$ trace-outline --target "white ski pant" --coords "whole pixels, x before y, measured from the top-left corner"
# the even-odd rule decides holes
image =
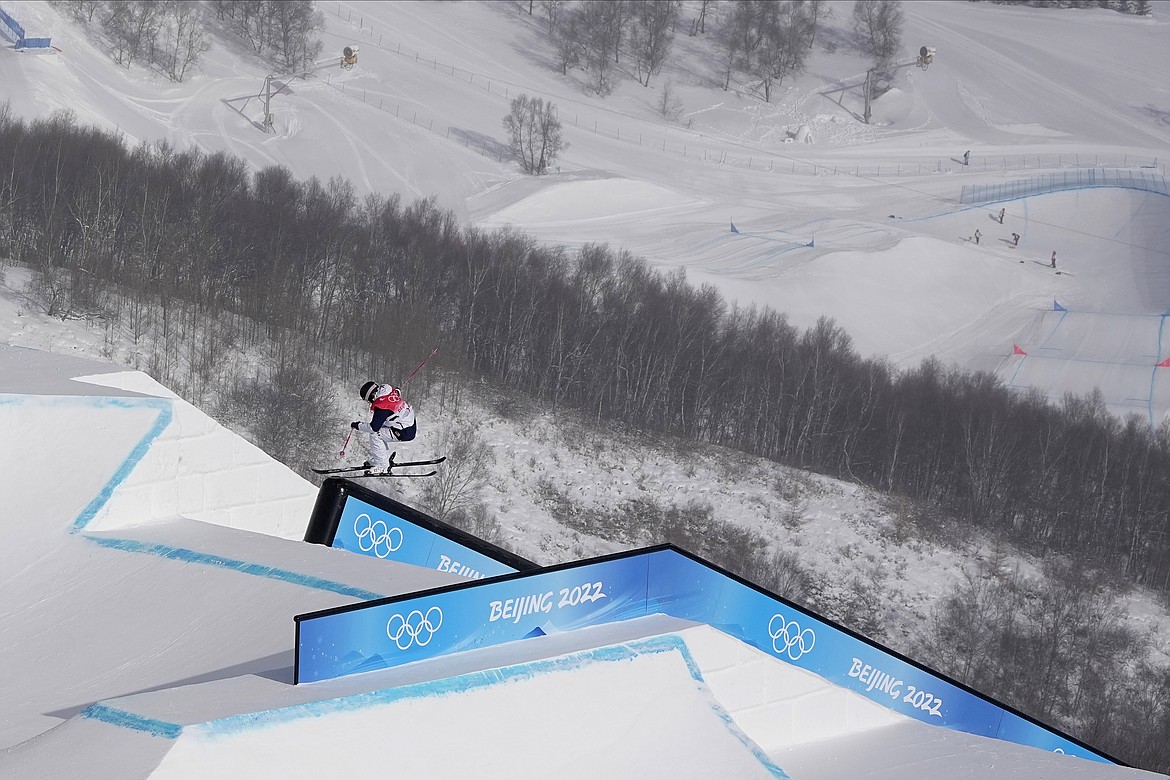
[[[369,437],[369,460],[372,468],[385,468],[389,463],[389,459],[392,452],[398,451],[396,460],[401,461],[409,460],[402,451],[404,442],[401,442],[397,439],[389,426],[385,426],[378,432],[370,432]]]

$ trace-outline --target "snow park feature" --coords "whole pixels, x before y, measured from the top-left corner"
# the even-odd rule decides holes
[[[341,478],[325,479],[321,486],[304,536],[305,541],[387,560],[427,567],[473,579],[535,569],[536,564],[375,491]]]
[[[0,29],[4,29],[11,36],[15,38],[13,48],[17,50],[25,50],[48,49],[52,47],[51,37],[37,37],[31,38],[27,37],[25,29],[21,24],[2,8],[0,8]]]
[[[448,587],[425,594],[412,594],[297,616],[295,683],[310,683],[526,639],[660,614],[676,619],[709,625],[736,639],[906,716],[928,724],[1109,763],[1115,760],[886,649],[677,548],[664,546]]]

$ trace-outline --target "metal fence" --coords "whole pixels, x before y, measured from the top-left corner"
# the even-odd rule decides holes
[[[960,202],[964,204],[978,204],[1003,201],[1040,194],[1060,191],[1104,187],[1116,187],[1170,195],[1170,188],[1165,177],[1153,171],[1125,169],[1099,168],[1090,168],[1063,171],[1008,182],[966,185],[961,188]]]

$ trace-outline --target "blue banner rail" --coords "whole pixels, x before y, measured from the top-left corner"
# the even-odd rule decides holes
[[[536,564],[457,528],[422,513],[408,506],[344,478],[331,478],[323,482],[303,541],[347,550],[359,554],[449,572],[472,579],[476,579],[538,569]]]
[[[15,39],[14,49],[35,48],[51,48],[51,38],[47,37],[30,38],[26,37],[26,30],[12,16],[0,8],[0,25],[9,30]]]
[[[812,672],[837,685],[925,723],[1114,764],[1122,762],[919,663],[794,604],[673,545],[664,545],[296,616],[294,684],[309,683],[548,634],[657,614],[705,623],[780,660]]]

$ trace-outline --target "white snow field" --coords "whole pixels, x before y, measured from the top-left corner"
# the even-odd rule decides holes
[[[679,32],[675,62],[646,89],[628,78],[605,100],[584,90],[581,72],[559,75],[540,20],[511,3],[324,2],[326,62],[310,80],[291,79],[273,104],[275,133],[261,133],[259,90],[268,71],[242,48],[217,36],[199,71],[183,84],[115,64],[72,22],[42,1],[2,0],[32,35],[52,35],[56,52],[35,55],[0,47],[0,99],[28,120],[65,108],[136,143],[160,140],[243,156],[255,166],[284,164],[298,176],[347,177],[360,191],[432,197],[464,222],[488,229],[510,225],[554,245],[606,242],[715,287],[741,305],[772,305],[800,326],[830,315],[850,332],[859,351],[910,366],[929,354],[1051,396],[1099,389],[1110,409],[1159,424],[1170,411],[1163,332],[1170,296],[1167,195],[1131,188],[1043,189],[1056,173],[1119,170],[1163,183],[1170,136],[1170,23],[1163,3],[1143,19],[1100,9],[1045,10],[960,2],[906,2],[905,56],[928,44],[939,51],[930,69],[900,68],[894,87],[873,104],[873,125],[862,124],[859,85],[870,62],[845,41],[851,3],[834,2],[807,71],[766,104],[741,84],[722,91],[698,42]],[[293,687],[293,614],[453,583],[452,576],[301,543],[315,488],[140,372],[70,354],[79,343],[6,303],[0,357],[0,702],[0,777],[342,777],[688,777],[897,778],[925,774],[951,778],[1105,778],[1153,775],[929,727],[902,718],[706,628],[657,618],[537,639],[381,672]],[[570,146],[549,176],[525,177],[507,158],[500,121],[522,91],[556,103]],[[963,186],[1006,184],[1033,194],[971,205],[960,201]],[[681,104],[669,120],[655,107],[668,80]],[[359,67],[340,71],[335,53],[359,43]]]

